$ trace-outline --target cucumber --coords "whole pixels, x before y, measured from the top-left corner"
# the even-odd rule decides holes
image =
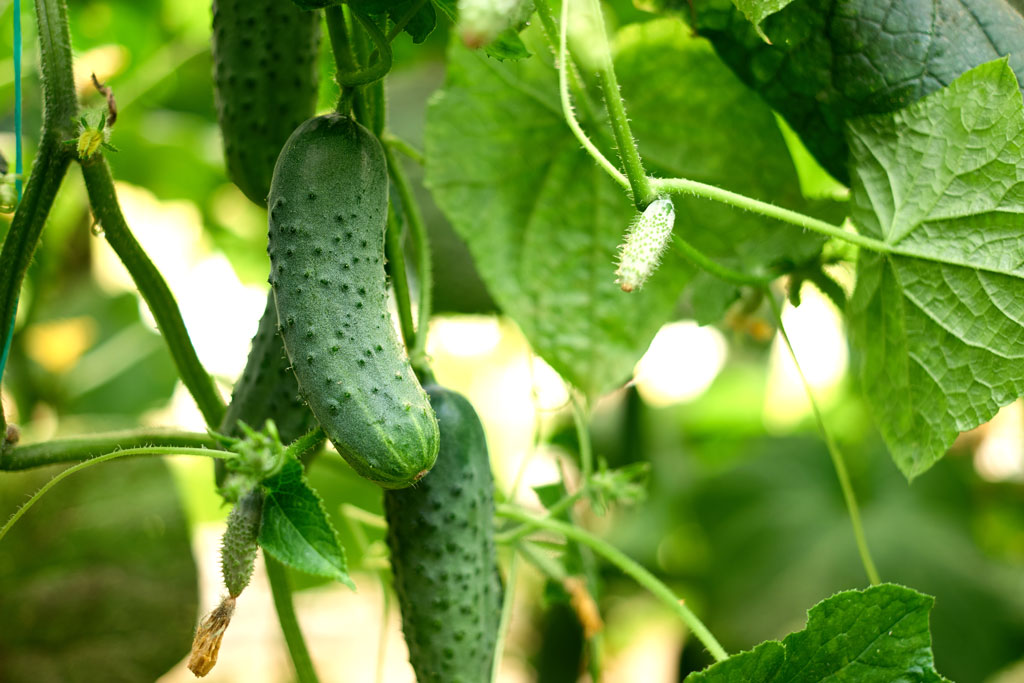
[[[310,119],[297,128],[281,150],[270,189],[268,247],[271,263],[270,277],[284,343],[303,396],[331,442],[359,474],[388,489],[411,485],[433,465],[438,449],[438,427],[428,399],[415,376],[396,335],[388,309],[388,287],[384,269],[384,235],[388,195],[387,167],[380,143],[372,133],[348,117],[332,113]]]
[[[418,683],[482,683],[489,680],[501,611],[502,588],[497,566],[494,536],[493,482],[483,428],[471,404],[458,393],[431,384],[427,388],[440,426],[441,444],[435,467],[415,487],[383,493],[395,588],[401,608],[403,629]]]
[[[318,72],[317,67],[320,33],[319,15],[315,12],[306,12],[287,0],[213,0],[213,51],[215,96],[228,173],[232,180],[250,200],[264,207],[277,154],[291,132],[314,113],[317,99]]]
[[[253,572],[257,552],[264,497],[263,492],[258,486],[241,497],[233,507],[227,521],[227,528],[222,538],[221,561],[223,580],[231,598],[237,598],[249,583]]]

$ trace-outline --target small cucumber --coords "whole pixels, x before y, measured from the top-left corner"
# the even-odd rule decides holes
[[[502,589],[497,566],[494,536],[493,482],[483,428],[471,404],[462,395],[432,384],[427,387],[440,427],[440,450],[434,468],[415,487],[383,494],[395,587],[402,614],[403,629],[418,683],[482,683],[489,680],[501,611]]]
[[[233,181],[250,200],[264,207],[277,155],[290,133],[315,112],[318,80],[317,64],[320,26],[318,12],[304,12],[288,0],[213,0],[213,32],[212,45],[215,93],[228,173]]]
[[[269,232],[270,278],[285,347],[304,398],[332,443],[359,474],[388,489],[410,485],[432,467],[438,448],[438,427],[428,399],[415,376],[396,335],[388,308],[388,287],[384,269],[384,235],[388,195],[387,169],[382,147],[376,137],[353,119],[334,113],[310,119],[297,128],[286,143],[277,162],[269,197]]]
[[[264,495],[261,489],[257,487],[241,497],[232,509],[227,522],[227,528],[222,538],[221,561],[224,584],[232,598],[237,598],[249,583],[253,572],[258,545]]]

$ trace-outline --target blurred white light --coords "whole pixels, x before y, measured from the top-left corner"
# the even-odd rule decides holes
[[[795,308],[786,302],[782,314],[782,321],[790,339],[801,368],[819,403],[833,396],[845,374],[848,362],[848,353],[842,318],[831,302],[810,285],[805,285],[801,292],[801,305]],[[768,425],[777,428],[786,428],[801,420],[811,409],[800,375],[781,336],[777,335],[772,347],[765,401],[765,419]]]
[[[569,401],[569,394],[565,383],[559,374],[539,356],[534,356],[531,361],[532,384],[537,408],[543,411],[552,411],[566,406]]]
[[[981,476],[991,481],[999,481],[1024,477],[1024,401],[1018,401],[1000,410],[990,422],[982,427],[983,437],[975,452],[975,468]]]
[[[501,330],[497,318],[492,316],[461,316],[440,318],[431,321],[428,340],[428,352],[432,355],[439,353],[462,357],[484,355],[495,349],[501,339]]]
[[[644,400],[653,405],[662,406],[695,399],[705,392],[722,368],[727,356],[727,344],[721,333],[713,327],[702,327],[691,321],[669,323],[662,327],[637,365],[634,375],[637,388]]]

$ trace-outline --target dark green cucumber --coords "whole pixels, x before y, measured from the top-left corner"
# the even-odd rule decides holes
[[[403,629],[418,683],[484,683],[489,680],[501,611],[502,589],[497,567],[493,521],[493,482],[483,428],[471,404],[462,395],[432,384],[427,387],[440,427],[440,450],[434,468],[413,488],[385,492],[384,500],[394,581],[402,615]]]
[[[317,62],[320,26],[318,13],[303,11],[288,0],[213,0],[213,34],[212,45],[215,93],[228,173],[232,180],[250,200],[264,207],[278,152],[292,131],[315,112],[318,80]]]
[[[388,310],[388,289],[383,260],[388,189],[387,168],[378,138],[352,119],[334,113],[312,118],[296,129],[282,150],[276,166],[269,197],[269,231],[270,277],[285,346],[304,398],[329,439],[358,473],[386,488],[401,488],[414,482],[432,466],[438,450],[438,426],[427,397],[416,378],[396,334]]]

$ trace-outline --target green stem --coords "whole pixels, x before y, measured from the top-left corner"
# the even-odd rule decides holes
[[[16,446],[5,454],[0,455],[0,471],[19,471],[47,465],[92,459],[103,454],[127,448],[156,447],[184,447],[217,449],[221,445],[214,437],[204,433],[183,432],[167,429],[154,428],[88,435],[47,441],[39,443]]]
[[[165,280],[132,234],[121,211],[108,164],[101,154],[91,160],[81,164],[86,187],[94,214],[103,229],[106,239],[125,266],[150,309],[167,344],[183,382],[197,404],[208,426],[216,429],[220,424],[226,407],[212,379],[200,362],[183,321],[176,301]]]
[[[518,555],[513,554],[509,566],[498,629],[493,656],[490,683],[498,683],[500,668],[504,646],[507,637],[513,604],[518,573],[518,566],[519,560]]]
[[[810,385],[801,368],[793,347],[783,324],[779,305],[769,290],[765,293],[771,305],[780,334],[797,369],[813,411],[818,428],[825,442],[838,478],[850,519],[861,562],[871,584],[877,586],[880,582],[879,574],[868,547],[857,502],[843,456],[827,427]]]
[[[390,176],[398,192],[404,213],[407,218],[417,261],[417,271],[419,290],[418,313],[415,342],[409,353],[414,366],[425,366],[427,333],[432,310],[432,289],[433,279],[429,235],[419,204],[402,166],[389,147],[385,145],[384,149]]]
[[[318,426],[298,438],[287,446],[284,457],[289,458],[293,457],[299,459],[317,449],[322,445],[326,438],[325,434],[322,429]]]
[[[546,518],[550,519],[554,519],[559,517],[581,498],[587,490],[587,481],[584,481],[584,485],[571,494],[565,496],[547,509]],[[500,544],[511,544],[528,535],[534,531],[535,527],[530,524],[520,524],[519,526],[504,532],[496,535],[495,541]]]
[[[72,122],[78,115],[78,106],[73,74],[71,44],[67,10],[64,0],[35,0],[37,22],[44,105],[43,137],[50,133],[59,141],[73,137],[74,126]]]
[[[264,551],[263,555],[277,615],[295,671],[298,683],[317,683],[318,679],[302,634],[293,605],[292,591],[285,566]]]
[[[566,64],[570,62],[567,48],[568,0],[564,0],[562,6],[557,57],[560,66],[558,70],[560,99],[564,117],[574,135],[584,148],[607,174],[626,189],[631,189],[631,181],[608,160],[588,137],[581,127],[575,116],[569,92]],[[545,0],[537,0],[536,5],[539,12],[543,12],[546,7]]]
[[[338,73],[336,77],[338,83],[343,87],[352,87],[369,84],[381,79],[390,71],[392,64],[392,53],[389,42],[373,20],[354,10],[350,9],[354,19],[361,25],[368,35],[376,48],[377,59],[363,67]],[[328,22],[329,30],[332,25]],[[334,40],[332,32],[332,46]]]
[[[685,257],[701,269],[718,278],[739,285],[751,285],[762,286],[774,279],[773,277],[748,274],[728,268],[717,263],[677,234],[673,234],[673,240],[678,251]]]
[[[0,530],[0,541],[13,526],[42,496],[63,479],[81,470],[107,461],[124,457],[146,455],[193,455],[216,458],[232,458],[236,456],[232,452],[202,448],[170,447],[151,447],[146,447],[125,449],[95,457],[67,468],[48,481],[23,505],[18,509]]]
[[[682,178],[652,179],[652,184],[658,193],[686,194],[716,201],[770,218],[829,236],[837,238],[864,248],[883,253],[893,253],[894,249],[884,242],[847,231],[842,228],[806,215],[707,184]]]
[[[385,255],[388,265],[388,271],[391,277],[395,294],[395,302],[399,317],[401,331],[407,349],[411,349],[415,346],[417,336],[414,329],[405,263],[400,234],[401,228],[395,212],[393,204],[389,203],[388,212],[388,224],[385,234]]]
[[[587,546],[635,580],[679,616],[717,661],[725,660],[729,656],[704,624],[699,619],[667,586],[645,568],[605,541],[576,526],[556,520],[539,518],[522,511],[517,506],[507,505],[498,505],[496,512],[499,516],[525,523],[531,523],[542,529],[560,534],[568,539]]]
[[[604,96],[619,156],[629,182],[635,205],[641,211],[657,197],[650,180],[646,174],[631,130],[615,72],[608,40],[605,29],[600,0],[589,0],[591,12],[595,18],[598,61],[598,84]],[[570,0],[563,0],[563,16],[566,12],[565,7]]]
[[[28,180],[0,252],[0,340],[6,340],[11,336],[16,320],[17,304],[22,285],[34,252],[39,242],[44,225],[71,160],[70,153],[65,151],[55,133],[44,129],[43,136]],[[0,407],[0,429],[5,428],[2,411]]]
[[[423,152],[415,148],[412,144],[390,132],[385,132],[381,137],[381,142],[388,148],[394,149],[406,156],[419,165],[423,166],[426,160]]]

